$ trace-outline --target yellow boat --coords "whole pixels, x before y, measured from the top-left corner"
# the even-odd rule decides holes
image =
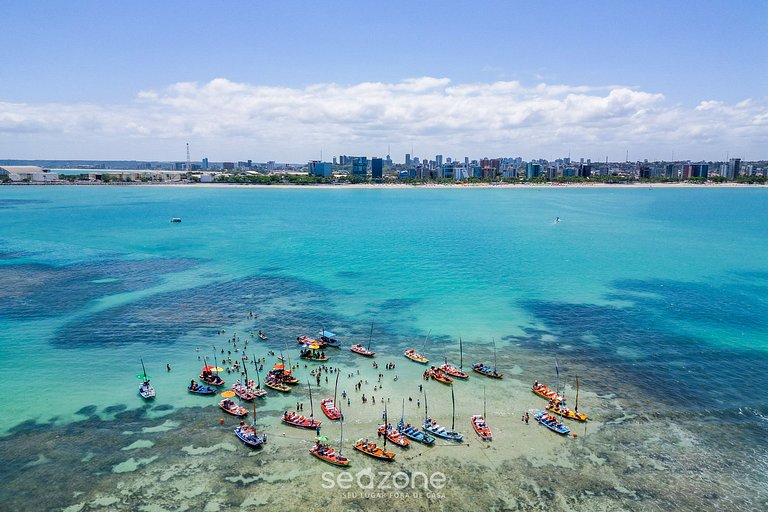
[[[409,358],[415,362],[422,364],[426,364],[430,361],[421,355],[415,352],[416,351],[412,348],[404,352],[405,357]]]

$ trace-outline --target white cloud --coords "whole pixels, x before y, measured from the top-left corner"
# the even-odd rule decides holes
[[[199,158],[303,161],[323,153],[383,155],[389,142],[398,161],[413,143],[416,155],[493,156],[556,157],[571,151],[574,155],[596,158],[621,158],[627,148],[636,158],[670,158],[672,152],[682,158],[720,158],[728,151],[757,159],[768,145],[768,103],[765,98],[750,98],[735,104],[706,99],[693,108],[669,104],[662,94],[616,85],[600,87],[541,83],[528,87],[516,81],[452,84],[448,78],[420,77],[394,83],[366,82],[350,85],[320,83],[298,88],[251,85],[219,78],[203,84],[187,82],[173,84],[163,90],[140,91],[129,105],[0,103],[0,158],[98,158],[183,159],[184,142],[189,141]]]

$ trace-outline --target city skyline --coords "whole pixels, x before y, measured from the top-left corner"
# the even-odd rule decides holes
[[[764,159],[768,140],[768,98],[761,86],[768,77],[768,50],[760,35],[768,14],[765,2],[710,2],[694,8],[657,2],[635,6],[573,2],[556,6],[529,5],[524,2],[490,2],[484,10],[452,3],[395,3],[374,8],[347,2],[299,9],[273,3],[221,7],[199,2],[153,4],[145,1],[122,7],[86,1],[63,5],[52,2],[4,6],[6,24],[0,43],[10,49],[0,84],[0,159],[93,159],[184,160],[186,142],[190,143],[193,159],[303,162],[337,154],[385,156],[388,147],[397,161],[405,154],[480,158],[511,155],[552,160],[571,153],[574,158],[623,161],[628,150],[630,160],[725,160],[728,155],[750,160]],[[352,26],[367,29],[359,36]]]

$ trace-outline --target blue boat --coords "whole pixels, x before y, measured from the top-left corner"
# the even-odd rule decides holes
[[[196,394],[207,395],[211,395],[217,393],[217,388],[210,386],[204,386],[198,383],[194,383],[194,387],[191,382],[187,388],[189,392]]]
[[[425,420],[422,429],[427,433],[438,437],[457,442],[463,442],[463,435],[454,430],[455,426],[455,396],[452,386],[452,429],[449,430],[438,424],[428,416],[428,409],[427,396],[425,391]]]
[[[261,435],[257,434],[254,427],[249,425],[242,425],[235,428],[234,432],[241,441],[247,445],[256,448],[261,447],[267,440],[266,434]]]
[[[397,428],[399,432],[414,441],[422,443],[427,445],[431,445],[435,442],[435,438],[417,429],[410,424],[406,424],[402,418],[398,424]]]
[[[329,331],[325,331],[324,329],[319,333],[318,333],[320,341],[324,342],[327,346],[339,348],[341,346],[341,342],[337,339],[335,334]]]
[[[534,418],[542,425],[546,427],[552,431],[561,435],[567,435],[570,433],[570,429],[566,426],[554,419],[553,420],[554,416],[549,415],[546,411],[540,410],[534,412]]]

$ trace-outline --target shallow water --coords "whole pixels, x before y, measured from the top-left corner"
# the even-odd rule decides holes
[[[436,508],[623,510],[760,508],[768,505],[768,410],[763,392],[768,385],[768,239],[763,221],[768,213],[767,192],[761,189],[611,190],[303,190],[118,187],[0,187],[0,371],[9,376],[0,413],[0,453],[4,460],[0,500],[19,509],[229,510],[263,503],[293,509],[297,501],[333,509]],[[455,384],[457,429],[465,434],[466,444],[401,449],[388,471],[445,472],[449,481],[442,490],[392,489],[373,495],[355,485],[351,491],[323,488],[323,473],[337,471],[306,454],[313,434],[280,426],[279,412],[308,400],[306,386],[257,402],[257,424],[271,436],[266,448],[251,453],[230,431],[236,420],[222,417],[212,397],[189,396],[184,387],[199,371],[203,357],[241,356],[227,340],[236,332],[250,357],[281,351],[298,361],[297,335],[331,329],[348,345],[368,341],[372,319],[379,369],[345,349],[328,349],[331,367],[341,367],[340,390],[351,392],[344,427],[344,451],[354,460],[350,473],[383,466],[351,450],[354,439],[374,436],[384,405],[362,404],[352,385],[362,378],[365,396],[386,397],[389,416],[398,420],[404,398],[406,419],[417,424],[425,411],[419,383],[427,390],[430,412],[443,426],[451,423],[450,387],[421,380],[422,368],[401,356],[412,345],[438,364],[444,355],[458,365],[458,337],[463,339],[465,367],[476,361],[492,362],[495,338],[502,382],[475,375]],[[580,408],[595,419],[587,425],[570,424],[579,437],[567,440],[519,419],[522,413],[545,405],[528,390],[533,379],[556,384],[555,358],[566,393],[574,400],[576,375],[580,381]],[[482,412],[483,389],[494,442],[483,444],[470,428],[468,416]],[[159,396],[146,405],[136,395],[142,356]],[[333,393],[333,375],[313,391],[314,402]],[[326,420],[322,431],[338,446],[339,427]],[[44,502],[35,495],[41,481],[52,482]],[[270,334],[267,343],[251,337],[258,328]],[[297,374],[304,382],[309,376],[302,362]]]

